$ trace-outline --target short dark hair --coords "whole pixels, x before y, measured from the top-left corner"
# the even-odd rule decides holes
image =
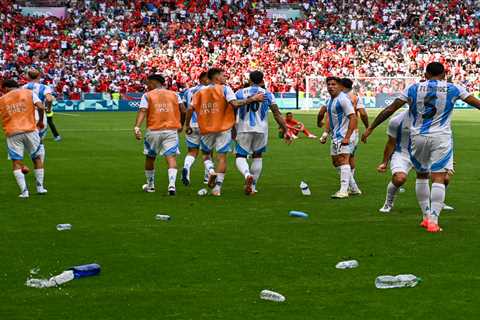
[[[27,74],[29,78],[33,80],[37,79],[40,75],[41,74],[39,70],[35,69],[32,69],[28,70]]]
[[[18,88],[19,86],[19,84],[14,80],[7,79],[2,82],[2,88]]]
[[[164,84],[165,83],[165,79],[162,75],[158,74],[152,74],[148,76],[147,79],[148,80],[154,81],[158,81],[160,84]]]
[[[209,68],[207,75],[208,73],[208,77],[210,80],[214,80],[212,79],[219,74],[223,73],[223,70],[219,68],[211,68],[210,70]]]
[[[338,77],[330,76],[326,78],[326,83],[331,82],[329,81],[334,81],[338,83],[338,84],[342,84],[341,81],[342,80]]]
[[[293,113],[291,112],[287,112],[286,115],[288,116],[289,115],[293,115]]]
[[[202,71],[204,72],[201,72],[198,78],[198,79],[202,79],[206,77],[208,77],[208,73],[206,71]]]
[[[445,73],[445,69],[442,63],[438,62],[432,62],[428,64],[426,68],[426,73],[427,73],[431,76],[437,76],[441,75]]]
[[[250,73],[249,77],[252,83],[257,84],[257,85],[261,84],[264,78],[264,76],[263,72],[259,71],[254,71]]]
[[[343,86],[348,89],[352,89],[353,87],[353,81],[351,79],[347,78],[342,78],[341,81],[342,86]]]

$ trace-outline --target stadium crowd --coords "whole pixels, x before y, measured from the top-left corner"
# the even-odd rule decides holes
[[[453,79],[474,90],[480,86],[480,3],[474,0],[408,0],[396,1],[374,0],[311,0],[297,4],[303,16],[295,20],[273,19],[265,10],[278,2],[285,3],[298,1],[199,0],[195,1],[175,0],[129,1],[124,0],[68,1],[67,18],[24,16],[12,0],[0,2],[0,43],[0,78],[23,78],[27,66],[34,65],[44,71],[46,83],[51,83],[60,97],[75,99],[83,92],[133,92],[144,91],[144,76],[158,70],[167,77],[170,87],[180,90],[193,84],[200,72],[211,66],[219,66],[226,70],[231,87],[237,88],[243,85],[249,71],[259,69],[264,71],[271,92],[304,91],[306,75],[341,75],[357,77],[422,76],[425,65],[434,60],[444,63]]]

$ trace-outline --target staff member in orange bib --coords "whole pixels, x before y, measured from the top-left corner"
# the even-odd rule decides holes
[[[12,161],[13,165],[13,173],[21,191],[20,198],[28,198],[29,194],[24,175],[22,172],[24,150],[28,152],[34,164],[34,171],[36,180],[37,194],[46,194],[47,190],[44,187],[44,172],[43,163],[41,159],[41,141],[38,129],[43,129],[44,125],[43,121],[45,109],[38,96],[28,89],[20,89],[18,84],[12,80],[5,80],[2,84],[2,90],[5,94],[0,97],[0,115],[4,132],[6,136],[9,157]],[[39,120],[36,123],[35,116],[35,110],[38,109]]]
[[[179,151],[179,143],[178,132],[181,132],[184,123],[185,109],[181,99],[178,94],[170,90],[165,89],[165,80],[163,76],[154,73],[147,78],[147,87],[149,91],[142,96],[140,105],[134,129],[135,136],[137,140],[141,140],[142,136],[140,127],[145,119],[147,119],[147,128],[144,141],[144,153],[146,157],[145,164],[145,174],[147,179],[147,183],[141,187],[146,192],[155,192],[155,160],[158,155],[164,156],[168,166],[168,193],[172,196],[176,194],[176,185],[177,169],[176,156]]]
[[[227,153],[231,151],[231,130],[235,123],[235,108],[254,102],[262,102],[265,96],[261,93],[242,100],[237,100],[236,96],[233,91],[229,86],[225,85],[226,81],[223,71],[217,68],[213,68],[208,71],[208,77],[211,83],[194,94],[191,105],[187,113],[186,120],[187,126],[187,135],[191,134],[192,130],[189,126],[193,111],[197,112],[197,117],[201,138],[200,148],[205,156],[204,160],[205,166],[209,172],[208,185],[212,189],[212,195],[217,196],[221,196],[221,189],[224,179],[227,166]],[[210,154],[215,150],[218,155],[218,164],[216,171]]]

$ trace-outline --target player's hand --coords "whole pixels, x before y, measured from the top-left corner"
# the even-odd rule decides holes
[[[43,121],[38,121],[37,124],[37,128],[41,130],[45,128],[45,123],[44,125]]]
[[[281,132],[283,132],[283,138],[286,144],[291,144],[293,141],[292,136],[287,132],[289,131],[285,129]]]
[[[382,163],[378,165],[377,170],[377,171],[381,173],[385,173],[387,169],[387,163]]]
[[[142,133],[139,127],[134,127],[134,133],[135,137],[137,140],[141,140],[142,136]]]
[[[182,127],[176,130],[178,131],[176,132],[181,133],[183,131],[183,127]]]
[[[251,97],[251,100],[255,102],[263,102],[264,98],[264,94],[262,93],[258,93]]]
[[[348,137],[346,137],[342,140],[341,145],[345,146],[350,144],[350,138]]]
[[[321,144],[325,144],[327,142],[328,134],[327,132],[324,132],[320,138],[320,142]]]
[[[187,135],[191,135],[193,133],[193,129],[189,126],[187,126],[186,131],[185,131]]]
[[[367,140],[370,135],[371,135],[372,131],[372,129],[371,128],[367,128],[365,132],[363,134],[361,140],[363,143],[367,143]]]

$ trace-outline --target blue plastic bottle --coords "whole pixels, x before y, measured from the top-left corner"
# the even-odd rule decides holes
[[[290,211],[289,214],[289,216],[294,217],[307,219],[308,218],[308,214],[305,213],[300,211]]]
[[[97,275],[100,273],[101,269],[100,265],[95,263],[91,264],[89,264],[77,266],[72,267],[68,269],[73,271],[75,279]]]

